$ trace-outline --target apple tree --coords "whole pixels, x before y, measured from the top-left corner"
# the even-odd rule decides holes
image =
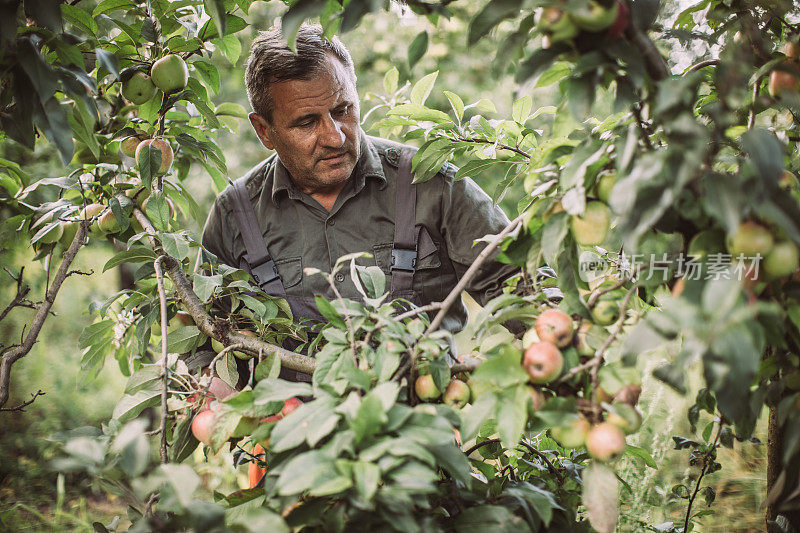
[[[419,146],[413,163],[418,181],[429,179],[448,161],[460,166],[457,174],[487,181],[493,198],[517,206],[510,226],[484,238],[484,251],[446,300],[413,310],[388,300],[386,274],[360,254],[339,258],[331,272],[304,272],[331,280],[340,269],[349,269],[364,299],[316,299],[325,324],[296,322],[285,302],[260,292],[247,273],[201,254],[198,237],[185,229],[185,217],[204,220],[185,180],[200,170],[219,191],[228,183],[225,157],[214,140],[247,112],[235,103],[212,104],[221,84],[216,55],[235,62],[243,52],[236,34],[248,26],[250,1],[103,0],[93,4],[9,1],[2,4],[2,138],[30,149],[46,143],[67,167],[64,176],[34,177],[15,161],[0,160],[2,234],[24,232],[53,278],[20,342],[1,346],[0,405],[6,411],[13,365],[29,353],[81,248],[110,239],[120,250],[102,269],[135,264],[136,287],[109,295],[81,336],[82,369],[91,377],[111,355],[130,381],[108,425],[66,438],[59,469],[87,470],[130,504],[129,517],[141,531],[211,526],[229,530],[352,529],[614,531],[618,524],[621,484],[615,462],[622,454],[655,466],[648,452],[625,441],[641,425],[639,359],[669,355],[654,376],[697,401],[686,414],[691,426],[704,425],[700,437],[674,439],[702,469],[696,480],[672,488],[687,507],[680,523],[635,525],[687,533],[704,517],[696,498],[715,499],[702,478],[721,467],[716,450],[750,439],[765,406],[769,413],[767,523],[778,532],[798,526],[800,311],[797,280],[800,213],[796,164],[800,14],[790,2],[703,0],[682,10],[653,0],[489,0],[464,11],[454,2],[409,1],[402,8],[431,20],[464,19],[467,46],[495,38],[498,68],[513,71],[521,88],[505,118],[489,99],[465,103],[455,88],[436,89],[437,72],[402,85],[398,69],[389,70],[364,122],[373,131]],[[520,267],[502,295],[474,312],[458,355],[439,324],[472,275],[499,248],[501,260]],[[184,462],[200,444],[210,453],[229,445],[259,485],[205,502],[195,499],[200,477]],[[328,34],[351,31],[382,4],[300,0],[283,9],[281,23],[289,39],[305,19],[318,20]],[[558,91],[558,105],[537,107],[525,90],[535,85]],[[282,367],[314,375],[311,383],[290,383],[277,378]],[[409,63],[425,56],[427,32],[409,44]],[[21,271],[16,296],[0,319],[28,300]],[[210,348],[215,355],[204,368],[191,368],[192,357]],[[159,427],[149,428],[140,414],[147,408],[160,409]],[[698,390],[686,380],[689,367],[701,367],[704,383]],[[248,384],[239,378],[237,358],[253,369]],[[148,457],[149,437],[158,442],[159,462]],[[512,320],[526,325],[516,337],[504,327]]]

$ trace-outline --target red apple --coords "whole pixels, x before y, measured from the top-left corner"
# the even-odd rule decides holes
[[[627,384],[620,389],[614,397],[614,401],[617,403],[625,403],[631,406],[636,406],[642,390],[642,386],[635,384]]]
[[[138,165],[140,160],[141,154],[145,146],[152,146],[153,149],[157,149],[161,156],[161,162],[159,168],[157,169],[157,173],[162,174],[168,171],[173,162],[174,154],[170,144],[165,139],[159,138],[149,139],[140,142],[135,151],[135,157]]]
[[[609,26],[606,32],[607,39],[616,40],[620,38],[624,35],[625,31],[630,23],[630,11],[625,1],[621,0],[617,0],[617,4],[619,9],[616,20]]]
[[[616,426],[607,422],[603,422],[593,427],[588,433],[586,437],[586,446],[587,450],[592,457],[601,460],[607,460],[621,453],[625,450],[626,444],[625,437],[622,431]]]
[[[554,344],[547,342],[539,342],[531,345],[525,352],[523,360],[523,367],[528,374],[532,383],[539,384],[548,383],[558,377],[562,370],[564,361],[561,352]]]
[[[286,400],[282,409],[280,412],[281,416],[286,416],[303,404],[303,402],[295,397],[293,397]]]
[[[213,428],[215,420],[214,412],[209,409],[207,409],[197,414],[193,420],[191,428],[196,439],[206,445],[210,445],[213,432]]]
[[[541,341],[549,342],[560,348],[567,346],[572,341],[573,333],[573,322],[570,316],[560,310],[554,309],[547,309],[538,316],[535,324],[537,335]]]
[[[797,93],[800,86],[800,81],[797,74],[783,70],[775,69],[770,74],[768,88],[770,94],[774,99],[785,93]],[[789,63],[784,63],[784,65],[789,65]]]

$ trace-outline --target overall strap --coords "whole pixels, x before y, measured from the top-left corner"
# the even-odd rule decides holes
[[[411,291],[417,259],[417,232],[415,228],[416,185],[412,183],[413,177],[411,170],[413,153],[405,149],[401,154],[398,169],[394,228],[395,228],[391,268],[392,275],[391,290],[394,295],[404,291]]]
[[[259,226],[258,220],[247,191],[244,178],[233,182],[231,196],[236,223],[241,233],[247,253],[242,259],[240,267],[250,272],[254,280],[265,293],[278,297],[285,297],[285,289],[279,276],[274,262],[270,255]]]

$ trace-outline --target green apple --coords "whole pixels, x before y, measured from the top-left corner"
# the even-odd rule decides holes
[[[703,230],[697,234],[690,240],[688,248],[688,254],[692,256],[697,261],[705,260],[710,255],[724,253],[725,249],[725,236],[723,231],[717,229]]]
[[[594,0],[589,0],[589,2],[578,6],[570,11],[569,15],[573,22],[581,29],[591,32],[599,32],[609,27],[616,20],[619,13],[619,6],[615,0],[611,7],[606,8],[598,2]]]
[[[767,228],[755,222],[748,221],[740,224],[735,233],[730,239],[728,246],[729,251],[735,258],[741,255],[748,258],[752,258],[758,255],[765,257],[769,253],[773,246],[774,240],[772,235]]]
[[[613,300],[601,300],[597,302],[592,310],[592,316],[596,324],[606,326],[614,323],[620,318],[620,311],[618,303]]]
[[[642,413],[636,408],[631,406],[626,403],[618,403],[611,407],[606,419],[606,421],[618,427],[626,434],[630,434],[638,430],[642,423]]]
[[[586,206],[585,210],[582,216],[574,215],[570,217],[570,226],[573,236],[578,244],[584,246],[589,246],[600,245],[604,240],[609,229],[611,213],[607,205],[599,201],[590,201]]]
[[[612,189],[616,183],[617,177],[616,173],[608,173],[599,177],[596,183],[596,195],[604,203],[608,204],[610,199]]]
[[[120,143],[120,152],[129,157],[135,158],[136,149],[140,143],[148,138],[147,136],[138,134],[125,137]]]
[[[569,40],[577,36],[579,32],[578,28],[565,11],[558,7],[550,6],[552,7],[545,7],[538,13],[537,22],[537,29],[552,43]]]
[[[800,268],[800,251],[796,245],[789,241],[784,241],[775,244],[764,260],[763,267],[765,272],[771,276],[776,277],[782,277],[790,275]]]
[[[53,225],[41,236],[37,242],[43,244],[51,244],[60,240],[63,234],[63,227],[60,223]],[[36,233],[52,222],[52,214],[47,216],[48,220],[43,223],[40,228],[36,229]]]
[[[103,233],[110,234],[118,233],[120,230],[120,226],[113,212],[109,209],[99,217],[97,223],[99,228]]]
[[[60,239],[60,244],[65,248],[71,244],[75,237],[77,233],[79,222],[74,220],[65,221],[60,222],[62,229],[62,235]]]
[[[170,54],[155,62],[152,67],[151,72],[152,83],[166,94],[176,91],[181,90],[186,87],[189,75],[187,66],[184,60],[178,55]]]
[[[144,104],[154,97],[156,92],[156,87],[148,74],[141,71],[137,71],[129,78],[123,82],[122,89],[122,96],[132,103],[136,105]]]
[[[550,432],[551,436],[565,448],[577,448],[584,445],[587,434],[590,429],[590,424],[584,417],[577,417],[561,426],[551,427]]]
[[[469,402],[470,398],[470,390],[468,385],[460,379],[452,379],[446,389],[443,398],[444,403],[455,408],[461,408]]]
[[[436,399],[441,395],[441,391],[437,388],[431,375],[423,375],[418,377],[415,383],[415,391],[420,400],[424,401]]]

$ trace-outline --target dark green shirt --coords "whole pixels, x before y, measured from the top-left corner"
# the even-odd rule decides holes
[[[287,295],[309,297],[318,294],[333,300],[334,294],[322,275],[305,275],[303,268],[311,267],[330,273],[336,260],[347,253],[369,252],[374,258],[358,260],[359,264],[377,264],[387,276],[386,290],[391,286],[391,253],[394,236],[395,193],[400,151],[407,146],[368,136],[361,132],[361,156],[352,175],[329,212],[314,199],[296,188],[283,164],[274,154],[254,168],[246,177],[246,186],[261,226],[261,231],[283,282]],[[413,285],[422,305],[443,300],[484,247],[484,243],[472,244],[476,239],[499,232],[510,222],[502,210],[469,178],[454,180],[455,166],[446,165],[433,179],[417,185],[416,224],[425,228],[418,244],[419,254]],[[230,186],[217,197],[204,229],[202,245],[224,263],[238,268],[246,250],[232,210],[231,190]],[[503,280],[516,271],[516,267],[488,260],[467,287],[467,291],[482,304],[500,293]],[[349,267],[344,267],[336,278],[337,288],[344,298],[361,299],[350,278]],[[466,320],[466,310],[459,301],[451,310],[442,326],[451,331],[461,330]]]

